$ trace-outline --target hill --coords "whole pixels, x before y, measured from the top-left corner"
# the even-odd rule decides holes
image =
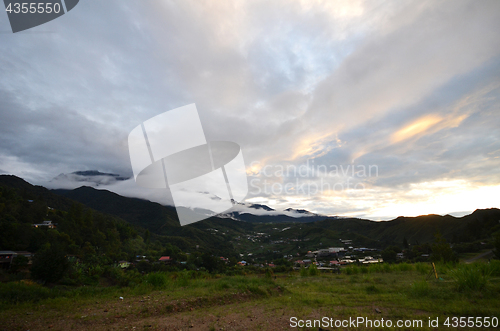
[[[50,217],[55,223],[61,222],[71,227],[75,237],[79,236],[78,232],[83,229],[78,225],[74,215],[74,209],[80,210],[79,214],[85,214],[85,209],[98,220],[103,218],[113,220],[121,229],[125,224],[125,231],[131,235],[126,239],[133,239],[139,234],[141,243],[150,238],[158,243],[156,254],[161,254],[162,247],[166,245],[175,246],[186,252],[193,251],[200,246],[203,250],[216,252],[222,255],[230,255],[234,250],[231,244],[224,238],[219,238],[197,228],[179,226],[174,209],[144,200],[123,197],[108,191],[84,187],[70,191],[51,191],[41,186],[35,186],[18,177],[9,175],[0,175],[0,187],[3,191],[0,197],[5,201],[0,201],[0,227],[3,231],[4,239],[0,243],[0,249],[30,250],[35,251],[42,245],[30,246],[29,242],[33,231],[31,225],[35,223],[41,223],[48,218],[47,210],[54,210]],[[58,226],[57,230],[64,232],[64,227]],[[90,244],[98,244],[91,239]],[[82,246],[85,242],[76,244]]]
[[[215,217],[179,228],[175,208],[144,200],[124,197],[111,192],[87,187],[83,187],[73,190],[58,190],[54,191],[97,210],[117,216],[131,223],[148,229],[153,233],[186,237],[205,237],[197,229],[205,233],[210,229],[216,229],[222,233],[232,233],[233,237],[256,233],[268,233],[271,239],[279,240],[283,238],[308,238],[310,243],[325,245],[338,245],[338,239],[347,239],[356,240],[358,246],[384,247],[391,244],[401,244],[405,238],[411,244],[428,243],[434,241],[434,234],[439,233],[450,242],[466,242],[488,237],[500,219],[500,210],[495,208],[476,211],[469,215],[459,218],[449,215],[425,215],[414,217],[401,217],[388,221],[378,222],[365,219],[329,217],[318,215],[296,218],[285,215],[260,215],[236,212]],[[288,227],[287,233],[275,233],[276,224],[282,229]],[[267,206],[257,205],[251,208],[273,211]],[[227,235],[218,239],[227,239]]]
[[[155,240],[165,244],[171,244],[187,252],[195,250],[197,246],[204,250],[211,250],[227,255],[238,253],[243,255],[251,253],[264,258],[273,256],[294,255],[325,247],[345,246],[340,240],[351,240],[354,247],[369,247],[382,249],[390,245],[401,245],[405,239],[411,245],[432,243],[436,233],[440,233],[448,242],[456,243],[489,240],[494,232],[500,230],[500,210],[495,208],[476,211],[469,215],[457,218],[450,215],[426,215],[415,217],[399,217],[391,221],[377,222],[364,219],[329,217],[317,215],[307,215],[307,222],[299,223],[296,218],[285,215],[258,215],[247,213],[234,213],[211,218],[186,226],[180,227],[174,208],[145,200],[124,197],[106,190],[99,190],[89,187],[82,187],[72,190],[48,190],[40,186],[34,186],[15,176],[0,176],[0,185],[7,186],[15,189],[26,199],[41,199],[50,207],[68,212],[76,201],[104,215],[111,215],[132,225],[143,238],[148,230]],[[266,206],[251,207],[261,210],[273,210]]]

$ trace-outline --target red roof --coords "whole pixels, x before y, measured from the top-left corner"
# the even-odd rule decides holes
[[[171,259],[170,256],[163,256],[158,260],[161,261],[169,261]]]

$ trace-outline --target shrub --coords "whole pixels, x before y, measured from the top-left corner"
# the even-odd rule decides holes
[[[159,289],[164,288],[166,287],[168,283],[168,279],[166,275],[163,273],[152,273],[147,275],[146,281],[147,283],[152,285],[155,289]]]
[[[458,262],[458,258],[451,248],[451,247],[440,233],[435,233],[435,240],[432,246],[432,254],[431,256],[432,260],[438,262],[438,261],[446,263],[449,262],[455,263]]]
[[[498,260],[491,260],[488,265],[489,265],[490,271],[492,276],[500,276],[500,261]]]
[[[19,255],[12,261],[11,268],[11,272],[17,273],[27,268],[28,266],[29,260],[26,256],[20,255]]]
[[[265,273],[265,278],[267,278],[271,279],[274,275],[273,271],[269,268],[266,268]]]
[[[415,269],[421,274],[426,274],[430,272],[430,268],[429,264],[420,263],[416,263],[415,265]]]
[[[49,298],[54,296],[49,289],[36,284],[25,282],[9,282],[11,283],[0,284],[0,303],[13,304],[24,302],[37,302],[41,300]]]
[[[315,264],[311,264],[308,269],[308,272],[310,276],[316,276],[320,275],[320,270],[318,270],[317,266]]]
[[[413,270],[413,266],[411,264],[405,263],[401,263],[397,265],[397,269],[400,271],[406,272],[404,271],[409,271]]]
[[[457,287],[459,291],[474,290],[482,290],[486,285],[491,272],[490,271],[475,264],[469,265],[462,265],[455,270],[451,273]]]
[[[120,268],[112,267],[105,268],[104,276],[114,283],[122,287],[133,286],[140,284],[142,281],[142,276],[136,269],[130,270],[123,270]]]
[[[383,261],[387,263],[395,263],[397,259],[397,253],[401,253],[401,249],[399,247],[395,246],[390,246],[383,250],[381,254],[382,256]]]
[[[66,254],[55,246],[48,246],[36,253],[33,259],[33,263],[31,269],[31,274],[34,279],[40,280],[51,283],[56,282],[62,278],[69,266],[69,262],[65,255]]]
[[[188,271],[184,270],[184,271],[178,273],[176,279],[176,285],[181,287],[185,287],[189,285],[190,281],[190,274]]]
[[[348,266],[350,267],[346,267],[344,270],[347,275],[358,274],[359,272],[359,268],[356,266]]]

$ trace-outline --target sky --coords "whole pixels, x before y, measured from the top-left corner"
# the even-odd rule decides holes
[[[479,208],[500,208],[500,1],[279,1],[246,1],[82,0],[71,12],[45,24],[13,35],[5,12],[0,13],[0,173],[15,174],[31,183],[52,188],[81,186],[81,182],[59,182],[53,177],[82,170],[97,170],[128,177],[133,176],[127,144],[128,134],[139,124],[156,115],[195,102],[208,141],[231,141],[240,144],[250,185],[246,202],[266,204],[276,209],[297,208],[327,215],[363,217],[378,220],[427,214],[465,215]],[[172,198],[162,192],[139,188],[133,179],[97,186],[122,194],[170,204]]]

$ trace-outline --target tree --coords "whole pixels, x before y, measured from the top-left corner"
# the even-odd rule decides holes
[[[432,261],[451,262],[457,262],[458,258],[446,240],[440,233],[435,233],[435,240],[432,246]]]
[[[400,248],[396,246],[390,246],[388,247],[382,251],[381,255],[384,262],[392,263],[396,262],[397,258],[397,253],[401,252]]]
[[[495,249],[494,252],[498,259],[499,258],[500,260],[500,232],[496,234],[494,244]]]
[[[36,253],[33,259],[33,263],[31,269],[31,274],[34,279],[41,280],[45,282],[54,283],[61,279],[69,266],[69,262],[64,251],[60,249],[57,245],[46,244],[40,251]]]
[[[11,271],[15,273],[19,272],[27,268],[29,262],[29,258],[23,255],[19,255],[14,258],[11,265]]]

